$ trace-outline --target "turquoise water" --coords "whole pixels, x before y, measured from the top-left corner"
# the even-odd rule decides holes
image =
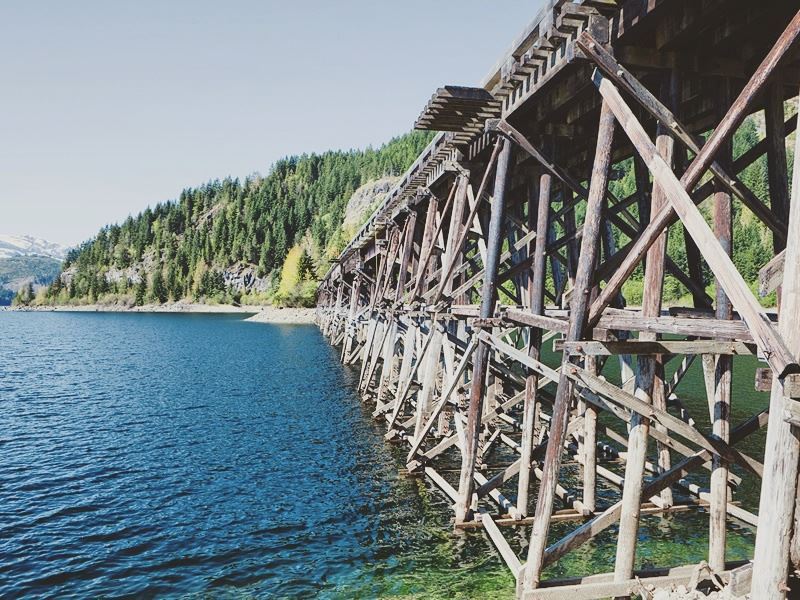
[[[312,325],[266,325],[243,322],[240,315],[178,315],[0,312],[1,359],[0,364],[0,597],[321,597],[325,598],[382,597],[496,598],[513,596],[513,579],[481,533],[453,534],[449,502],[425,480],[400,476],[404,453],[383,442],[382,431],[354,393],[355,373],[340,366],[337,353]],[[707,518],[703,513],[683,513],[668,518],[648,517],[642,523],[640,565],[686,564],[705,557]],[[613,566],[613,529],[550,569],[550,576],[607,571]],[[736,418],[755,412],[767,399],[751,390],[753,361],[736,372]],[[697,365],[686,385],[686,399],[696,420],[708,419]],[[748,557],[754,537],[748,528],[732,527],[728,558]],[[520,529],[511,541],[523,553],[529,531]],[[745,482],[745,504],[757,499],[757,487]],[[601,487],[600,496],[611,500],[616,492]],[[557,533],[567,533],[575,524],[561,524]]]

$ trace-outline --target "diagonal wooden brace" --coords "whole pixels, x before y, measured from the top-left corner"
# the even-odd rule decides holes
[[[687,190],[693,189],[712,162],[717,152],[741,123],[754,99],[765,86],[766,82],[800,35],[800,10],[765,58],[706,143],[681,178],[681,184]],[[626,253],[615,272],[592,305],[588,321],[590,326],[596,325],[603,311],[612,301],[623,285],[644,257],[647,251],[665,228],[677,221],[677,215],[671,206],[667,205],[651,218],[650,223],[631,244],[621,251]]]
[[[696,155],[701,151],[702,140],[691,134],[678,118],[626,69],[615,60],[611,53],[598,43],[589,32],[583,32],[576,42],[583,52],[603,73],[607,78],[629,94],[651,115],[656,119],[690,150]],[[719,183],[729,191],[741,199],[744,204],[757,215],[777,237],[785,242],[786,236],[786,224],[778,221],[768,207],[734,175],[728,173],[718,162],[714,161],[709,168]]]
[[[642,158],[658,184],[663,189],[673,208],[700,249],[710,268],[750,330],[756,343],[775,372],[782,377],[789,373],[800,372],[800,368],[779,334],[773,327],[768,317],[710,228],[682,184],[661,157],[644,129],[621,96],[615,85],[596,70],[592,78],[603,97]]]

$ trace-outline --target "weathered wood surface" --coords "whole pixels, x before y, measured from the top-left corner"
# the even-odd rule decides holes
[[[800,27],[800,1],[778,3],[763,11],[738,0],[633,2],[551,0],[480,88],[442,87],[427,105],[416,126],[441,130],[341,255],[319,287],[318,320],[322,333],[341,350],[342,361],[359,368],[358,388],[391,442],[402,445],[408,474],[424,476],[449,499],[457,529],[482,528],[516,579],[519,598],[627,596],[640,590],[635,566],[640,516],[702,508],[708,515],[708,563],[727,580],[727,534],[732,522],[758,528],[753,566],[730,571],[731,587],[739,593],[752,585],[756,597],[781,597],[792,566],[800,568],[800,509],[796,508],[800,417],[798,241],[800,184],[789,186],[785,144],[798,119],[783,114],[784,101],[797,96],[800,79],[796,41]],[[759,294],[777,293],[781,311],[762,308],[739,270],[730,219],[738,209],[763,223],[776,257],[759,265]],[[565,581],[546,581],[542,570],[604,532],[618,541],[614,572]],[[770,393],[770,411],[747,415],[730,386],[734,367],[755,357],[764,367],[757,372],[755,389]],[[764,107],[767,136],[733,160],[729,142],[745,116]],[[705,374],[710,426],[704,426],[684,382],[692,364]],[[766,156],[769,198],[746,187],[739,174]],[[695,566],[642,574],[650,584],[686,583]],[[691,295],[693,307],[663,309],[664,288],[677,282]],[[636,190],[616,198],[611,183],[630,158]],[[740,444],[765,425],[768,433],[764,464]],[[641,306],[627,305],[626,284],[640,264],[644,278]],[[762,485],[758,514],[736,501],[740,486]],[[687,264],[673,259],[669,237],[683,233]],[[511,532],[516,524],[532,527],[529,541]],[[553,523],[574,523],[555,540]],[[564,464],[579,476],[565,478]]]

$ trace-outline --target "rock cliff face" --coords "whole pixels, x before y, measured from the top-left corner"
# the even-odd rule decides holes
[[[225,286],[235,291],[244,292],[255,292],[262,293],[267,291],[269,286],[269,278],[257,276],[257,266],[244,263],[237,263],[221,270]],[[108,283],[115,284],[126,279],[130,286],[138,284],[145,273],[152,273],[154,269],[154,261],[146,258],[142,263],[123,269],[111,268],[105,272],[105,278]],[[68,288],[76,272],[75,266],[66,269],[59,275],[64,286]]]
[[[368,183],[357,189],[348,202],[345,211],[342,227],[345,231],[355,232],[358,228],[380,203],[383,201],[387,194],[397,182],[399,178],[387,176]]]
[[[245,263],[238,263],[227,268],[222,271],[225,286],[239,292],[254,292],[263,293],[267,291],[269,287],[269,279],[265,277],[258,277],[256,266]]]

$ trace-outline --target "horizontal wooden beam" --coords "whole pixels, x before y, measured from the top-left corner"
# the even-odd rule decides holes
[[[642,341],[638,340],[616,341],[587,341],[567,342],[557,339],[554,344],[554,351],[563,351],[570,355],[620,355],[624,354],[639,355],[681,354],[695,355],[700,354],[745,355],[754,354],[756,349],[753,345],[749,345],[742,342],[732,342],[707,340],[689,341]]]
[[[669,588],[675,586],[688,584],[698,567],[697,565],[689,565],[660,571],[648,572],[639,571],[634,573],[634,578],[616,582],[613,572],[586,577],[577,582],[567,584],[555,582],[543,582],[540,588],[526,591],[521,598],[525,600],[595,600],[601,598],[639,594],[651,587],[660,588]],[[730,568],[741,565],[741,562],[727,564],[728,570],[717,574],[725,584],[730,578]]]

